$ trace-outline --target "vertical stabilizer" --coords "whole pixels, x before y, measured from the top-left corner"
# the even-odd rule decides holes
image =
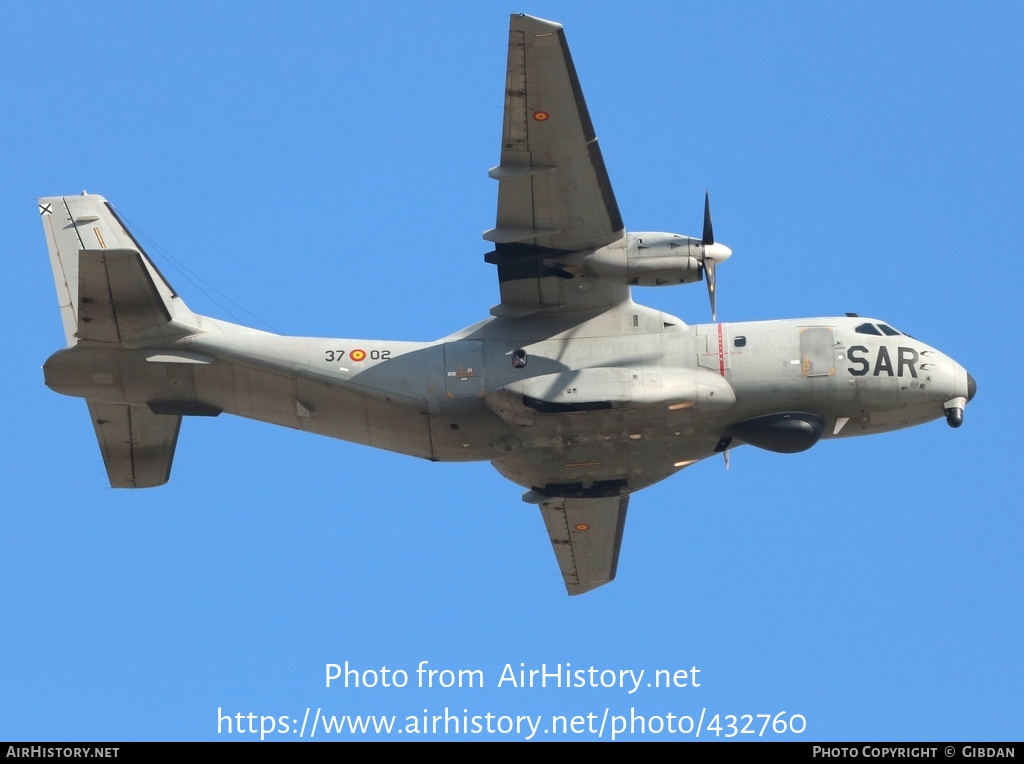
[[[199,323],[146,255],[103,196],[92,194],[40,198],[38,202],[49,252],[67,345],[72,346],[82,339],[133,345],[155,340],[175,338],[194,332]]]

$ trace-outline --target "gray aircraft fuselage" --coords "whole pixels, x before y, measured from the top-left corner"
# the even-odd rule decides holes
[[[729,432],[737,424],[782,412],[814,415],[821,420],[820,431],[766,441],[770,450],[799,451],[824,438],[881,433],[944,417],[951,401],[973,397],[973,382],[962,366],[935,349],[904,334],[881,335],[881,322],[859,317],[819,318],[690,325],[668,314],[627,301],[591,316],[572,312],[552,317],[492,318],[441,341],[430,343],[283,337],[206,319],[221,329],[138,350],[74,347],[57,352],[45,365],[46,383],[57,392],[113,403],[144,404],[163,414],[232,414],[437,461],[491,461],[508,478],[528,488],[625,480],[630,491],[646,487],[692,463],[745,440]],[[879,334],[856,332],[867,325]],[[513,362],[520,350],[526,365]]]

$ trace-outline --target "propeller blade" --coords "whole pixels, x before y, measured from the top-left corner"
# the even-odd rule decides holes
[[[713,321],[717,321],[716,278],[716,261],[727,259],[732,253],[727,246],[715,243],[710,206],[709,193],[706,189],[705,196],[703,233],[702,238],[702,265],[707,286]]]
[[[705,257],[703,263],[705,279],[706,280],[713,321],[717,323],[716,296],[716,272],[715,261]]]
[[[705,245],[714,244],[714,239],[713,230],[709,199],[709,191],[706,190],[705,196],[704,215],[704,220],[702,242]]]

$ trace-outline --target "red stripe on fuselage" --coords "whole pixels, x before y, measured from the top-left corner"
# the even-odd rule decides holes
[[[723,335],[723,324],[717,324],[718,336],[718,349],[719,361],[720,375],[725,377],[725,359]]]

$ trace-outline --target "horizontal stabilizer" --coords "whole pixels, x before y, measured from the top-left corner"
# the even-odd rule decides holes
[[[168,481],[182,417],[154,414],[146,405],[111,404],[88,400],[88,407],[103,457],[110,484],[113,488],[139,488],[160,486]]]
[[[162,336],[161,328],[171,322],[171,316],[162,300],[138,251],[129,249],[109,249],[105,250],[82,250],[79,254],[79,310],[77,335],[79,339],[116,343],[120,342],[131,343]]]

